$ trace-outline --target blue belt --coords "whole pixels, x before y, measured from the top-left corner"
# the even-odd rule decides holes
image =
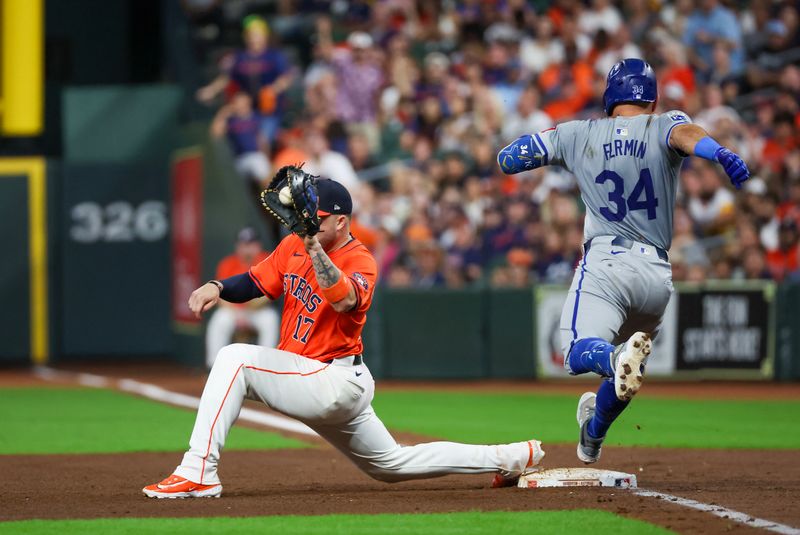
[[[617,236],[612,240],[611,245],[614,246],[628,249],[632,249],[635,245],[635,241],[623,237]],[[669,262],[668,255],[665,250],[656,246],[652,246],[656,251],[659,258],[666,262]],[[592,242],[591,239],[584,243],[584,253],[588,253]]]

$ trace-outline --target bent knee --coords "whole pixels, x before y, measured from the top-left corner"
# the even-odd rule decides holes
[[[365,473],[376,480],[388,483],[392,483],[402,481],[407,478],[403,478],[400,460],[397,454],[402,447],[398,446],[397,448],[378,457],[374,457],[370,459],[364,459],[360,466]]]
[[[251,351],[253,346],[246,344],[237,343],[224,346],[218,353],[214,362],[214,366],[237,366],[243,363]]]
[[[371,463],[364,467],[363,468],[364,472],[372,478],[379,481],[387,483],[394,483],[402,481],[403,477],[397,470],[391,469],[381,464]]]

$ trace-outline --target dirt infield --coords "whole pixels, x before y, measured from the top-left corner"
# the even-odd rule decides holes
[[[168,475],[181,458],[177,453],[73,455],[0,456],[0,467],[5,489],[0,496],[0,520],[123,517],[231,516],[389,512],[408,513],[480,510],[547,510],[596,508],[653,523],[684,533],[721,533],[762,531],[736,522],[665,501],[612,489],[490,489],[491,476],[457,476],[389,485],[369,479],[330,446],[307,436],[291,435],[315,444],[314,449],[249,452],[233,451],[224,453],[220,470],[225,490],[221,500],[150,500],[143,497],[139,489]],[[696,450],[606,447],[598,467],[637,473],[640,488],[672,494],[794,526],[800,526],[800,465],[797,451],[755,450]],[[799,385],[719,383],[700,384],[649,383],[648,391],[657,390],[659,395],[718,397],[797,399],[800,395]],[[194,395],[201,393],[206,374],[167,365],[126,367],[78,366],[70,370],[154,383],[171,390]],[[586,384],[498,382],[490,383],[403,383],[379,385],[379,389],[409,388],[505,391],[581,393]],[[576,466],[574,445],[546,445],[545,467]],[[59,384],[28,377],[21,370],[3,384],[33,386]],[[405,443],[414,443],[426,438],[402,433],[397,438]]]
[[[221,500],[148,500],[141,495],[140,488],[167,475],[181,458],[179,454],[0,456],[0,473],[4,474],[5,489],[0,501],[0,519],[54,518],[224,516],[399,512],[406,513],[478,510],[544,510],[597,508],[648,521],[685,533],[727,533],[733,530],[751,531],[743,525],[658,500],[609,489],[489,489],[490,475],[459,476],[390,485],[370,480],[338,453],[325,449],[224,453],[220,471],[225,489]],[[635,448],[608,448],[601,463],[604,468],[628,470],[636,466],[641,487],[724,505],[747,513],[792,525],[800,525],[800,511],[790,505],[800,493],[800,468],[795,461],[797,452],[717,451],[693,451]],[[546,466],[571,466],[575,464],[573,446],[550,446]]]

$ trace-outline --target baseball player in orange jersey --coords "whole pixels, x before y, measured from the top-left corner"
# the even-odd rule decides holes
[[[211,281],[193,292],[188,305],[198,315],[216,305],[220,299],[239,303],[263,295],[274,300],[283,292],[285,300],[278,349],[242,344],[227,345],[218,354],[203,392],[188,450],[171,476],[142,490],[147,497],[166,498],[189,497],[219,497],[223,489],[216,469],[222,447],[246,397],[261,400],[271,408],[306,423],[371,477],[388,482],[437,477],[452,474],[496,473],[492,486],[514,485],[519,476],[542,460],[544,453],[538,440],[500,445],[471,445],[440,441],[412,446],[399,446],[371,407],[375,383],[363,359],[361,334],[377,280],[377,265],[371,253],[349,233],[352,200],[346,189],[337,182],[322,179],[318,182],[320,230],[316,236],[301,238],[293,234],[282,240],[270,256],[247,273],[219,281]]]

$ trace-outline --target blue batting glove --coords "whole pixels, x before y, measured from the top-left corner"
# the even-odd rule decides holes
[[[750,174],[749,170],[741,158],[736,154],[724,147],[720,147],[715,151],[714,156],[715,160],[723,167],[736,189],[740,189],[743,183],[749,178]]]
[[[532,135],[523,135],[504,148],[498,153],[497,160],[502,171],[506,174],[514,174],[541,167],[543,163],[543,155],[540,148],[534,141]]]

